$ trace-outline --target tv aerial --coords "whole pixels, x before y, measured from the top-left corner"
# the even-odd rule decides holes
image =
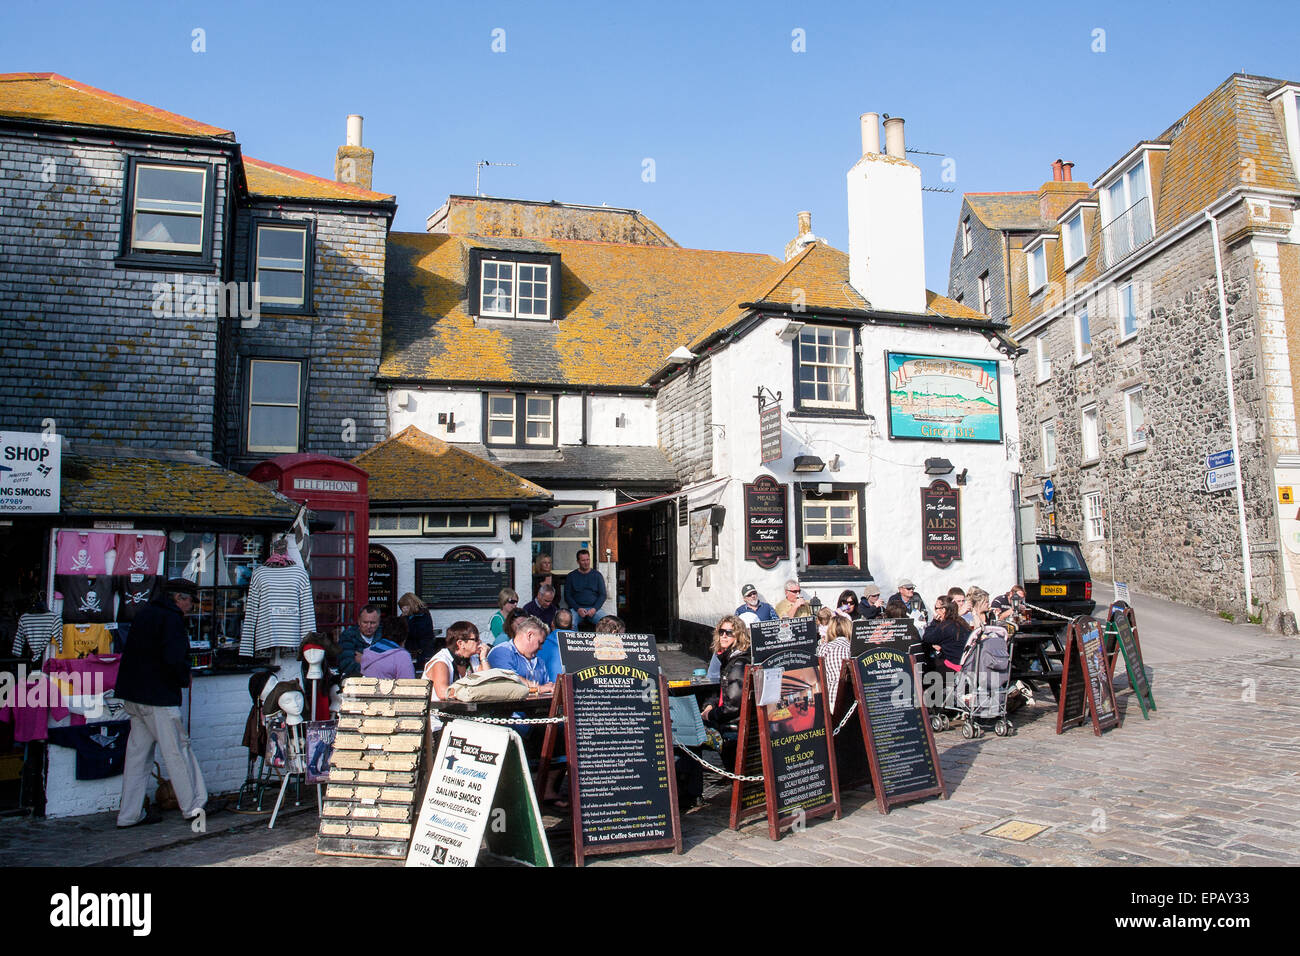
[[[519,165],[515,163],[501,162],[491,162],[485,159],[475,162],[476,171],[475,178],[475,196],[483,196],[480,187],[480,182],[481,172],[484,167],[492,166],[513,167]]]

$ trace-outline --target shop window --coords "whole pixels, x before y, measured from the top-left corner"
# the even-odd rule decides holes
[[[485,396],[485,443],[491,445],[554,447],[557,427],[556,418],[557,404],[555,396],[520,393],[490,393]]]
[[[818,484],[800,485],[799,538],[810,571],[837,574],[865,572],[864,532],[860,487],[832,486],[828,491]]]
[[[424,518],[424,534],[438,535],[491,536],[495,534],[495,515],[488,512],[442,511],[427,513]]]
[[[253,251],[253,279],[257,284],[259,305],[266,310],[275,312],[306,313],[312,310],[312,271],[314,255],[314,229],[312,223],[283,220],[256,220],[254,224]]]
[[[305,376],[302,362],[289,360],[250,358],[246,364],[246,448],[249,453],[294,453],[300,449]]]
[[[856,332],[850,327],[807,326],[800,330],[795,347],[797,394],[796,406],[801,410],[844,410],[856,412],[860,410],[857,376]]]
[[[160,264],[173,268],[207,267],[212,265],[212,220],[214,204],[213,170],[210,164],[178,161],[154,162],[127,157],[125,210],[120,258],[128,265]]]

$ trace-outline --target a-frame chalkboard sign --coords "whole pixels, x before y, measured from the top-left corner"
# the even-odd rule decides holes
[[[565,717],[563,724],[547,724],[536,786],[543,788],[563,731],[567,756],[575,865],[581,866],[590,855],[660,849],[683,852],[666,678],[660,672],[653,634],[560,633],[560,647],[566,672],[557,680],[550,715]]]
[[[870,780],[880,812],[887,813],[893,805],[947,794],[927,709],[915,677],[916,668],[913,656],[888,642],[869,647],[843,663],[832,726],[843,726],[836,740],[836,751],[847,785],[858,786]],[[856,718],[844,719],[856,704]]]
[[[1098,737],[1105,730],[1119,725],[1119,714],[1112,685],[1101,623],[1090,617],[1078,616],[1068,625],[1060,691],[1058,695],[1057,733],[1061,734],[1067,726],[1076,726],[1091,717],[1094,732]]]
[[[1130,686],[1136,695],[1144,719],[1149,719],[1149,711],[1157,710],[1142,656],[1137,629],[1136,617],[1132,608],[1121,602],[1111,606],[1111,625],[1115,630],[1120,654],[1125,662]]]
[[[832,814],[838,820],[841,810],[838,778],[826,709],[826,680],[823,662],[817,658],[806,667],[768,669],[754,665],[746,666],[734,772],[742,776],[762,776],[762,781],[733,781],[730,827],[736,829],[751,816],[766,814],[770,839],[778,840],[782,830],[817,816]]]

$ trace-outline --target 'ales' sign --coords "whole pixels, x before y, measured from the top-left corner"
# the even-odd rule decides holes
[[[953,561],[961,559],[960,511],[959,490],[953,488],[942,480],[936,480],[927,487],[921,489],[922,537],[922,559],[931,562],[939,568],[947,568]]]

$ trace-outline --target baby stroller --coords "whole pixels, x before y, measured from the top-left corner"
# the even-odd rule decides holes
[[[1002,621],[975,628],[969,636],[962,656],[961,669],[945,694],[944,710],[957,712],[963,719],[962,736],[968,739],[980,737],[986,732],[980,720],[993,720],[996,736],[1008,736],[1015,731],[1007,715],[1007,702],[1010,662],[1008,626]],[[932,717],[932,728],[937,720],[941,726],[933,729],[946,729],[950,722],[947,712]]]

